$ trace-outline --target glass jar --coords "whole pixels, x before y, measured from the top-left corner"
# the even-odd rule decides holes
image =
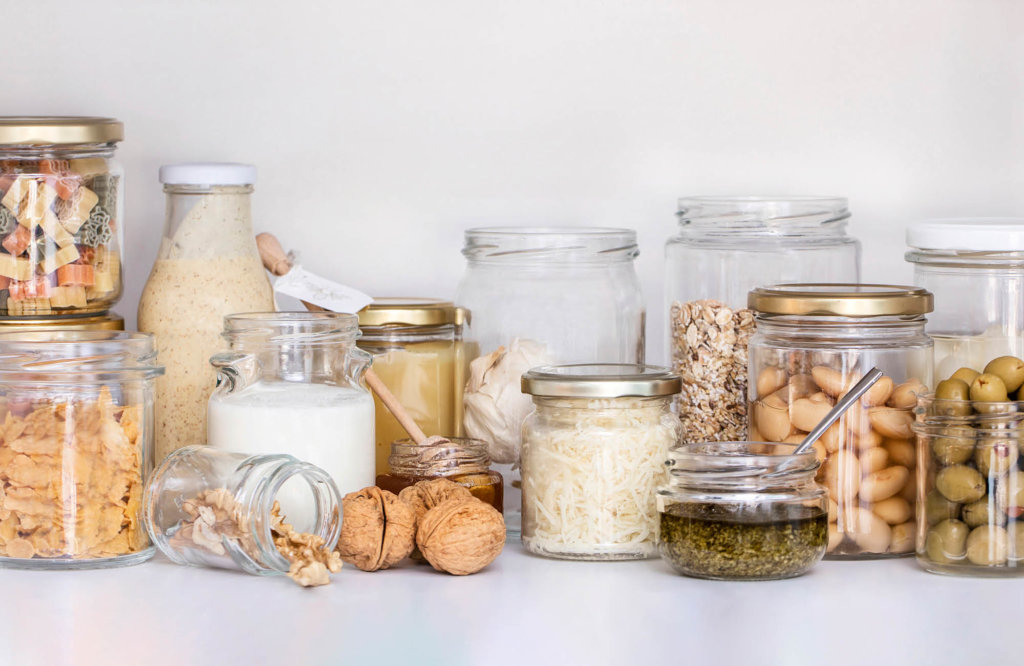
[[[135,333],[99,331],[0,332],[0,398],[5,416],[0,453],[0,488],[4,511],[0,512],[0,566],[39,569],[71,569],[120,566],[146,561],[154,552],[142,526],[141,504],[144,484],[152,467],[152,420],[154,380],[164,370],[157,365],[152,336]]]
[[[801,284],[759,288],[750,292],[749,305],[756,313],[757,331],[750,343],[749,393],[752,441],[798,443],[830,411],[836,399],[874,366],[886,374],[816,442],[815,449],[822,464],[817,476],[829,492],[829,540],[826,558],[863,559],[908,555],[914,549],[914,504],[917,499],[915,468],[917,463],[911,426],[916,398],[931,386],[932,343],[924,332],[926,313],[932,310],[932,294],[922,289],[887,285]]]
[[[327,470],[343,495],[374,484],[374,402],[361,380],[370,362],[370,355],[354,346],[359,331],[356,315],[327,312],[271,312],[232,315],[224,319],[224,336],[231,351],[215,355],[210,361],[218,371],[217,388],[209,400],[208,443],[212,447],[248,455],[289,454]]]
[[[275,309],[272,290],[259,256],[252,229],[250,198],[256,167],[237,164],[182,164],[161,167],[160,178],[167,196],[167,213],[160,250],[140,299],[138,314],[138,329],[155,334],[160,355],[168,370],[157,384],[156,423],[156,457],[158,462],[178,447],[206,442],[206,404],[217,382],[208,359],[222,348],[221,332],[225,315],[242,312],[262,312]]]
[[[638,253],[635,231],[624,229],[588,228],[523,228],[483,228],[466,230],[463,252],[468,265],[457,291],[456,304],[467,309],[466,345],[482,355],[471,362],[465,397],[464,434],[488,442],[490,458],[505,478],[508,507],[518,507],[520,482],[517,469],[522,423],[532,408],[530,398],[519,391],[520,375],[531,368],[554,363],[643,363],[645,305],[633,263]],[[518,531],[518,515],[506,513],[506,523],[512,531]]]
[[[394,298],[376,298],[372,304],[358,313],[361,334],[358,345],[373,356],[373,369],[428,436],[456,437],[462,435],[463,393],[468,365],[462,339],[463,311],[450,302],[432,299]],[[375,395],[376,474],[380,475],[389,472],[388,460],[392,443],[407,436],[404,429]]]
[[[463,438],[451,438],[450,441],[436,444],[418,445],[410,439],[394,441],[391,446],[390,472],[376,476],[376,486],[397,494],[402,490],[420,481],[439,478],[446,478],[465,487],[477,498],[495,507],[500,513],[503,509],[503,481],[501,475],[491,469],[485,442]]]
[[[914,284],[935,293],[936,309],[929,319],[928,332],[935,342],[935,376],[946,378],[962,366],[982,370],[989,361],[1003,355],[1024,356],[1024,218],[977,218],[936,220],[910,225],[905,236],[910,249],[905,256],[914,266]]]
[[[533,396],[535,410],[524,423],[522,455],[522,541],[529,552],[552,557],[583,560],[615,560],[644,558],[654,556],[658,521],[654,491],[667,480],[665,462],[669,449],[678,444],[678,419],[671,411],[671,399],[679,390],[680,378],[661,367],[626,364],[547,366],[530,370],[522,378],[522,391]]]
[[[817,197],[765,198],[755,197],[691,197],[678,200],[679,232],[666,243],[666,308],[669,318],[669,356],[673,370],[681,375],[684,384],[676,405],[682,424],[684,442],[747,440],[746,386],[747,349],[754,327],[752,314],[746,307],[747,292],[757,287],[788,282],[859,282],[861,244],[845,232],[850,214],[845,198]]]
[[[0,313],[0,317],[49,317],[105,313],[120,297],[122,291],[123,201],[123,168],[114,160],[115,144],[123,139],[123,123],[110,118],[86,117],[0,117]]]
[[[657,491],[657,506],[660,518],[658,547],[662,558],[680,573],[690,576],[720,580],[774,580],[801,575],[823,558],[828,540],[828,493],[813,480],[819,464],[813,451],[793,455],[797,445],[742,442],[688,444],[672,450],[668,463],[672,481]]]
[[[919,398],[914,426],[918,439],[920,501],[917,508],[917,559],[922,567],[933,573],[995,577],[1024,575],[1024,464],[1019,454],[1024,438],[1024,402],[986,402],[937,398],[931,394]]]
[[[340,533],[340,494],[329,475],[324,470],[288,455],[250,456],[222,451],[199,445],[184,447],[169,455],[154,473],[145,495],[144,507],[145,523],[150,537],[164,555],[177,564],[234,569],[261,575],[288,574],[292,563],[275,542],[281,538],[279,527],[283,521],[299,532],[314,535],[320,539],[322,549],[333,550]],[[277,502],[281,511],[274,511]]]

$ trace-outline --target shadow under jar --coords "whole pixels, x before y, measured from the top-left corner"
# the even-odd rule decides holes
[[[658,546],[661,557],[680,573],[690,576],[720,580],[773,580],[801,575],[819,561],[825,553],[828,538],[827,493],[813,478],[819,465],[813,450],[793,456],[796,445],[749,442],[686,444],[669,453],[670,483],[658,489],[657,502],[660,519]]]
[[[860,273],[860,242],[846,234],[851,213],[844,197],[688,197],[678,200],[678,233],[665,244],[665,288],[669,360],[673,371],[681,375],[683,386],[677,402],[684,442],[747,440],[746,384],[748,343],[754,331],[753,314],[746,305],[749,290],[771,284],[802,282],[859,282]]]
[[[149,559],[154,552],[142,524],[142,490],[152,467],[154,381],[164,369],[156,364],[153,336],[136,333],[93,331],[0,333],[0,402],[6,415],[0,429],[0,492],[4,510],[0,525],[0,566],[39,569],[69,569],[111,567],[138,563]]]
[[[914,426],[918,439],[919,475],[922,499],[917,508],[917,560],[922,567],[931,573],[995,577],[1024,576],[1024,464],[1019,454],[1024,438],[1024,402],[990,402],[936,398],[931,394],[919,398]]]
[[[932,311],[932,294],[922,289],[888,285],[796,284],[754,289],[749,296],[749,305],[756,313],[757,332],[751,340],[749,387],[752,441],[799,443],[825,416],[840,397],[874,366],[885,375],[814,444],[821,466],[817,476],[829,491],[829,540],[827,557],[837,559],[867,559],[908,555],[914,550],[914,504],[917,499],[916,466],[912,412],[918,396],[927,391],[932,379],[932,342],[924,332],[926,313]]]

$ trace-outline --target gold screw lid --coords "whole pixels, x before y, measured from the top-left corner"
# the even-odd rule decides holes
[[[60,116],[25,116],[23,117],[0,117],[0,144],[13,145],[62,145],[104,143],[123,141],[123,123],[113,118]]]
[[[449,324],[460,325],[464,323],[466,311],[457,307],[450,301],[426,298],[410,298],[388,297],[379,298],[358,313],[360,327],[407,326],[436,326]]]
[[[871,284],[810,284],[784,284],[754,289],[748,295],[748,306],[759,314],[782,315],[861,317],[925,315],[933,310],[933,295],[925,289],[907,286]]]
[[[111,312],[106,314],[80,317],[27,318],[23,317],[0,318],[0,332],[19,331],[65,330],[91,330],[124,331],[124,320],[120,315]]]
[[[545,397],[590,398],[645,397],[668,396],[678,394],[681,390],[681,377],[666,368],[657,366],[632,364],[573,364],[569,365],[542,366],[529,370],[521,377],[521,389],[523,393]]]

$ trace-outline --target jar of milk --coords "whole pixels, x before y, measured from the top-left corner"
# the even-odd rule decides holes
[[[288,454],[326,470],[332,477],[342,495],[373,485],[375,476],[374,403],[361,378],[370,361],[370,355],[354,345],[359,333],[357,315],[327,312],[263,312],[225,316],[224,334],[230,349],[209,359],[218,372],[217,387],[209,400],[207,442],[212,447],[244,454]]]

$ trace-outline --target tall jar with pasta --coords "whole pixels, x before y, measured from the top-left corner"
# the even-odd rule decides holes
[[[611,560],[640,559],[655,556],[658,518],[654,490],[667,480],[665,463],[668,451],[679,439],[678,419],[671,411],[671,400],[680,390],[680,377],[661,367],[627,364],[548,366],[532,369],[522,376],[522,392],[532,395],[535,408],[524,424],[521,456],[522,478],[522,540],[528,551],[550,557],[581,560]]]

